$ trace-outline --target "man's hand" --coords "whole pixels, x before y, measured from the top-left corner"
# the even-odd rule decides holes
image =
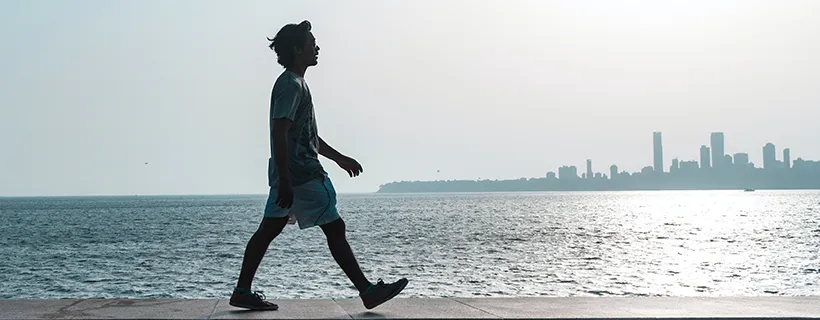
[[[277,189],[278,195],[277,193],[277,198],[275,202],[279,207],[286,208],[290,208],[293,203],[293,190],[290,182],[286,181],[280,181]]]
[[[348,173],[350,177],[355,177],[359,175],[363,171],[362,167],[355,159],[345,156],[341,156],[336,162],[340,167]]]
[[[349,157],[343,155],[334,149],[330,146],[319,136],[319,153],[324,156],[334,161],[344,170],[348,173],[350,177],[354,177],[359,175],[363,171],[362,167],[356,160]]]

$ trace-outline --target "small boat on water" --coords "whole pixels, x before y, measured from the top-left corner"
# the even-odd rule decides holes
[[[752,192],[756,190],[754,189],[747,188],[743,190],[745,191],[743,192]]]

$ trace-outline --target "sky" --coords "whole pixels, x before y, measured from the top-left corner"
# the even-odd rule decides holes
[[[322,160],[339,193],[373,192],[389,181],[418,180],[540,177],[564,164],[584,167],[585,158],[592,159],[595,172],[607,172],[611,163],[631,172],[652,165],[652,131],[662,131],[665,167],[675,158],[694,161],[712,131],[725,132],[727,153],[746,152],[759,167],[765,142],[775,143],[780,160],[782,147],[790,147],[792,158],[820,159],[820,58],[820,1],[696,0],[692,1],[580,0],[246,1],[177,0],[64,1],[0,0],[0,196],[175,194],[265,194],[267,190],[269,100],[273,82],[282,71],[267,43],[284,24],[310,20],[320,49],[319,64],[307,71],[321,137],[336,149],[360,161],[365,173],[351,179],[331,161]]]

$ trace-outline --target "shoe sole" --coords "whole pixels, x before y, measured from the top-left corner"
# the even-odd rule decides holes
[[[409,282],[408,280],[404,281],[402,285],[390,295],[382,299],[371,305],[365,305],[365,308],[369,310],[374,308],[390,300],[402,292]]]
[[[273,311],[278,310],[278,305],[272,305],[265,307],[254,307],[249,305],[245,305],[237,303],[231,301],[230,303],[229,301],[229,305],[240,308],[248,309],[252,311]]]

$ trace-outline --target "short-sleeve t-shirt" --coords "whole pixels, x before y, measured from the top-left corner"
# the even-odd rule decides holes
[[[285,118],[292,120],[292,124],[288,132],[288,169],[292,185],[297,186],[324,175],[324,170],[318,158],[319,142],[316,120],[310,92],[304,78],[289,70],[285,70],[277,79],[272,90],[270,110],[270,128],[272,133],[274,119]],[[274,159],[273,138],[272,134],[270,138],[271,156],[268,167],[269,186],[274,187],[278,186],[279,176],[283,173],[277,172]]]

